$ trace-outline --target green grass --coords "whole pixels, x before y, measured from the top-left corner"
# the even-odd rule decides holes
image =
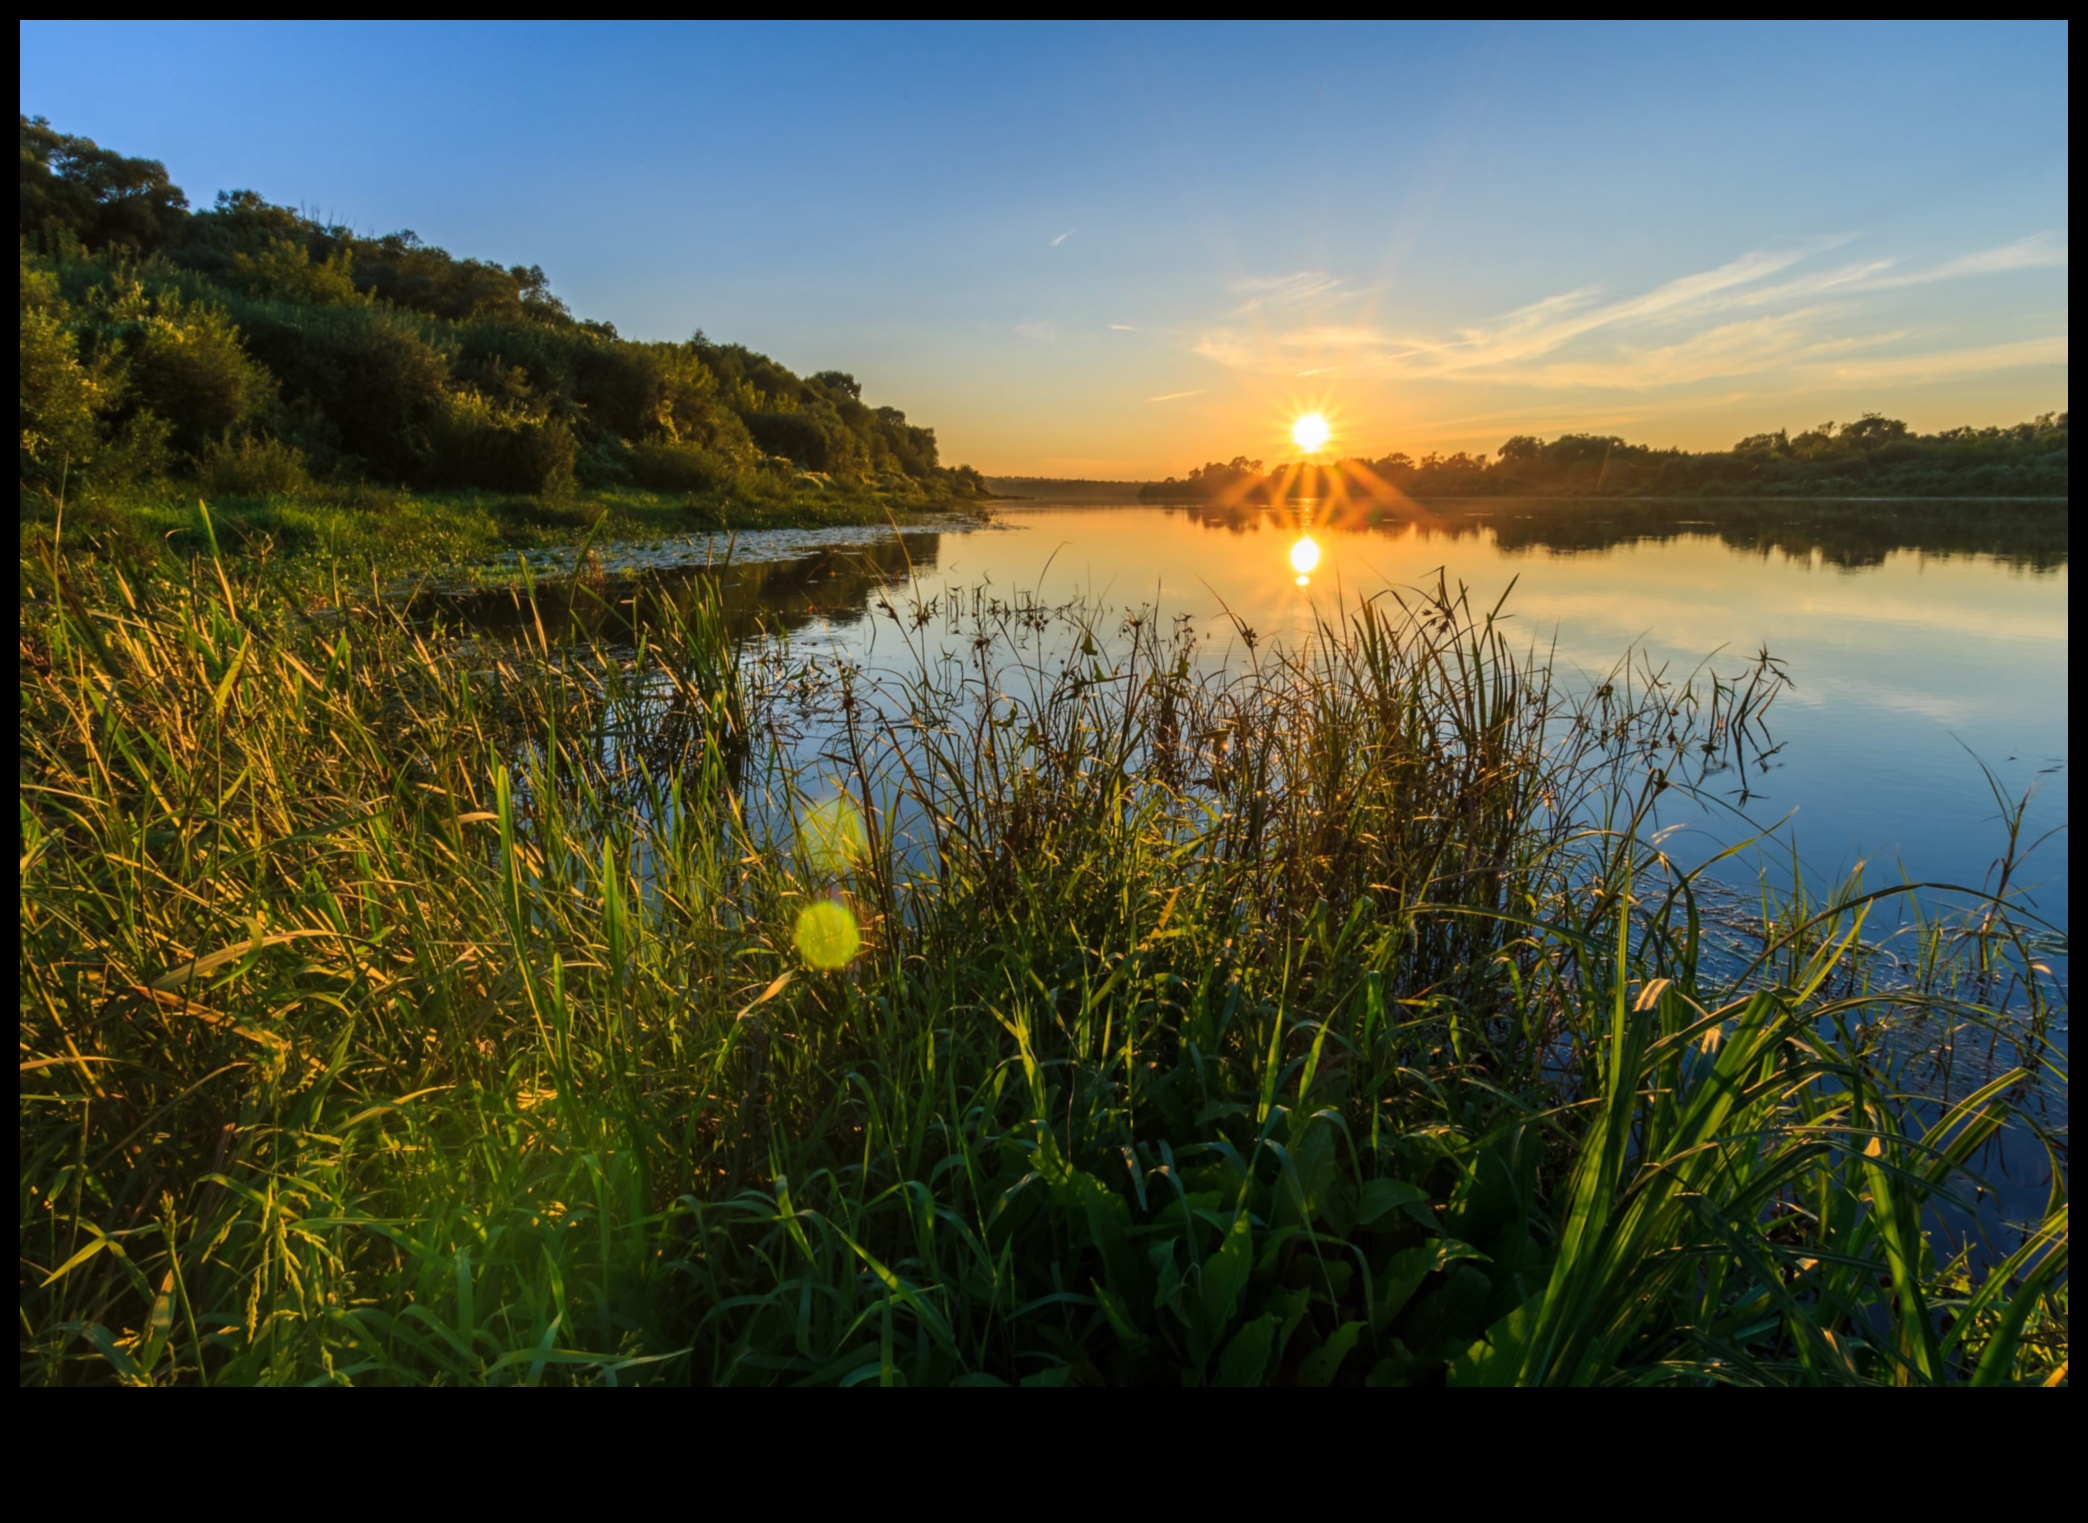
[[[1307,648],[1201,678],[1181,640],[1145,622],[1073,632],[1070,666],[1030,662],[1044,616],[1009,608],[895,610],[900,634],[956,627],[974,656],[894,685],[731,649],[714,599],[657,611],[635,651],[547,637],[470,653],[345,590],[317,617],[266,568],[205,558],[179,576],[25,558],[21,715],[21,1343],[23,1383],[2057,1384],[2067,1372],[2064,1167],[2045,1213],[1975,1254],[1945,1230],[1997,1128],[2031,1128],[2015,1098],[2065,1071],[2043,1036],[2066,1016],[2007,900],[1924,925],[1912,978],[1862,936],[1874,894],[1769,904],[1746,966],[1707,951],[1701,886],[1638,829],[1650,799],[1750,724],[1760,689],[1633,672],[1573,704],[1459,595],[1362,607]],[[1995,1045],[1989,1080],[1946,1099],[1919,1084],[1918,1031]],[[794,725],[824,737],[820,756],[777,739]]]
[[[301,571],[344,564],[374,565],[385,575],[419,574],[508,561],[519,550],[569,546],[593,531],[604,541],[637,542],[723,530],[947,521],[951,513],[978,515],[984,506],[975,500],[927,495],[802,474],[794,478],[749,470],[739,485],[702,492],[668,493],[626,488],[548,496],[484,491],[415,492],[400,488],[315,484],[290,494],[208,497],[222,553],[240,563],[287,565]],[[118,561],[149,562],[167,553],[182,561],[209,548],[198,517],[198,489],[191,483],[155,481],[96,489],[65,504],[39,493],[22,497],[21,541],[25,554],[55,533],[70,547]]]

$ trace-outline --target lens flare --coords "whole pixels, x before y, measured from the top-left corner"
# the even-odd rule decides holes
[[[1331,437],[1331,429],[1323,414],[1316,412],[1309,412],[1298,417],[1292,426],[1292,439],[1306,453],[1314,453],[1323,448]]]
[[[844,905],[831,900],[820,900],[806,906],[797,917],[793,938],[797,949],[808,964],[817,969],[832,971],[845,967],[856,955],[861,945],[861,935],[854,914]]]
[[[837,874],[845,871],[867,851],[867,838],[860,812],[845,796],[837,796],[807,808],[801,820],[799,830],[800,839],[811,865],[821,872]]]
[[[1303,536],[1290,547],[1289,561],[1294,571],[1303,576],[1309,575],[1319,566],[1322,556],[1321,547],[1309,536]]]

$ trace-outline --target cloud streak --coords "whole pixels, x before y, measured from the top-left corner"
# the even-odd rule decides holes
[[[2066,336],[1929,352],[1893,352],[1934,338],[1901,325],[1857,331],[1849,320],[1867,295],[2068,263],[2064,239],[2048,232],[1928,266],[1907,269],[1891,257],[1813,268],[1819,257],[1851,241],[1847,234],[1780,249],[1757,250],[1633,295],[1608,299],[1594,286],[1565,291],[1442,334],[1407,331],[1369,321],[1321,321],[1327,299],[1350,293],[1343,281],[1326,272],[1306,271],[1234,283],[1233,291],[1249,298],[1232,316],[1261,312],[1251,329],[1222,322],[1201,332],[1194,350],[1225,366],[1274,374],[1338,373],[1366,378],[1520,384],[1536,387],[1643,391],[1773,371],[1881,383],[1960,375],[2024,364],[2065,363]]]
[[[1070,228],[1050,240],[1049,246],[1055,248],[1063,244],[1077,232],[1077,228]]]
[[[1159,395],[1147,398],[1148,403],[1163,403],[1207,394],[1208,388],[1197,389]]]
[[[1234,282],[1233,291],[1247,299],[1236,310],[1237,315],[1266,308],[1287,308],[1330,297],[1342,292],[1345,282],[1324,271],[1299,271],[1285,276],[1253,277]]]
[[[1920,383],[2025,366],[2068,365],[2068,336],[2063,335],[1937,353],[1883,357],[1873,359],[1824,361],[1812,367],[1814,380],[1833,383],[1898,384]]]

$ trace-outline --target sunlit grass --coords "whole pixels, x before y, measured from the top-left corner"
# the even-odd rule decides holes
[[[21,1341],[24,1382],[233,1383],[2043,1383],[2065,1379],[2068,1234],[2064,1168],[2034,1219],[1963,1242],[1985,1148],[2035,1084],[2065,1082],[2045,1033],[2065,1013],[2009,900],[1920,924],[1916,957],[1864,939],[1873,900],[1852,882],[1821,899],[1772,898],[1740,962],[1709,949],[1701,884],[1640,829],[1651,800],[1748,732],[1774,683],[1679,682],[1635,669],[1571,702],[1457,592],[1363,605],[1308,644],[1203,678],[1184,635],[1018,606],[892,611],[895,637],[953,645],[883,684],[769,649],[734,653],[713,600],[655,610],[632,649],[546,639],[467,651],[349,588],[317,615],[257,570],[205,558],[177,576],[26,560],[21,703]],[[1994,1054],[1976,1080],[1944,1092],[1915,1034]]]
[[[296,493],[211,499],[210,508],[223,552],[239,560],[301,571],[333,565],[375,566],[393,576],[506,562],[519,550],[566,548],[593,529],[604,542],[656,540],[745,529],[882,525],[893,521],[946,522],[951,512],[976,511],[976,505],[914,493],[883,491],[858,483],[817,484],[774,477],[773,472],[710,491],[673,493],[627,487],[547,495],[473,490],[426,492],[358,485],[313,484]],[[23,495],[21,540],[24,550],[57,532],[67,546],[120,559],[149,559],[170,548],[179,555],[206,552],[193,484],[149,480],[100,489],[63,504],[38,494]]]

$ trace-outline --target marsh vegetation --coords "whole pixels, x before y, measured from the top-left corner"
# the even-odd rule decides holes
[[[2065,1380],[2068,1240],[2063,1136],[2045,1139],[2025,1095],[2064,1083],[2064,982],[2006,874],[1956,907],[1885,884],[1774,892],[1717,944],[1699,864],[1673,860],[1647,826],[1651,808],[1773,719],[1774,667],[1731,662],[1682,680],[1626,664],[1600,685],[1564,686],[1455,585],[1350,604],[1289,649],[1252,639],[1214,668],[1173,620],[1001,599],[884,600],[878,617],[918,658],[885,675],[734,633],[713,578],[593,622],[517,586],[510,630],[474,638],[348,579],[325,587],[219,556],[138,570],[46,549],[22,571],[22,1376],[27,1383],[634,1382],[972,1384],[2051,1383]],[[2047,1202],[2011,1221],[1981,1203],[1987,1147],[2002,1133],[2054,1149]],[[1888,941],[1872,918],[1889,901],[1912,921]]]

